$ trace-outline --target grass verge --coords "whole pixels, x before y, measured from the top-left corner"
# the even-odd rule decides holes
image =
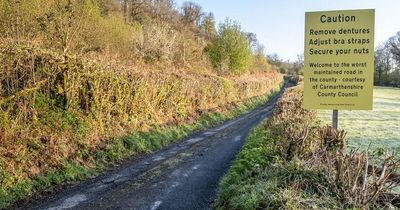
[[[62,166],[57,170],[51,170],[42,175],[17,184],[10,188],[6,188],[0,187],[0,209],[5,209],[17,201],[21,201],[33,195],[40,195],[41,193],[50,192],[65,185],[71,184],[88,179],[97,175],[109,167],[117,164],[126,158],[154,152],[197,131],[214,126],[226,120],[233,119],[239,115],[251,110],[267,101],[278,93],[280,89],[275,89],[266,95],[252,98],[244,102],[237,105],[232,109],[220,112],[214,112],[203,115],[192,123],[167,127],[156,127],[148,132],[135,132],[121,137],[115,138],[108,142],[103,148],[92,153],[81,154],[90,159],[93,164],[89,166],[72,161],[65,160]],[[12,175],[2,174],[3,178]],[[0,173],[7,173],[3,169]]]
[[[321,190],[328,190],[331,186],[329,179],[322,171],[306,167],[304,162],[298,159],[287,161],[281,157],[277,144],[275,144],[276,139],[265,123],[253,129],[246,141],[246,143],[234,162],[227,175],[221,180],[216,205],[217,209],[243,210],[252,209],[339,209],[339,202],[333,195],[325,194],[320,194]]]

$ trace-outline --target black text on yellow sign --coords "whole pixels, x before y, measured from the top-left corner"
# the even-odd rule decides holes
[[[351,110],[372,110],[374,63],[374,9],[367,10],[322,11],[320,12],[307,12],[305,16],[305,41],[304,64],[304,107],[308,109],[328,109]]]

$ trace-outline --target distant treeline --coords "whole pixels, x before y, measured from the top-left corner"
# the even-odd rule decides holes
[[[268,62],[278,71],[283,74],[296,75],[303,75],[304,71],[304,56],[303,54],[299,54],[297,55],[297,59],[294,61],[287,60],[285,61],[281,59],[278,55],[279,54],[274,53],[274,54],[267,55]]]
[[[400,87],[400,31],[395,36],[391,37],[385,42],[376,48],[375,53],[374,80],[374,85],[383,86]],[[284,61],[276,54],[268,55],[268,62],[276,68],[279,72],[293,75],[297,74],[299,75],[303,75],[304,63],[304,57],[302,54],[298,56],[297,60],[293,61]]]
[[[374,84],[376,85],[385,86],[400,87],[400,31],[394,36],[389,38],[386,42],[382,44],[376,49],[375,54],[375,65]]]

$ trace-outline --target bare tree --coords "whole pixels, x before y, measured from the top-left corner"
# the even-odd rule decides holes
[[[193,2],[187,1],[189,2],[184,2],[182,8],[183,16],[183,20],[185,23],[192,24],[200,25],[200,21],[202,16],[203,15],[201,6]]]
[[[253,53],[255,53],[259,44],[256,34],[251,32],[246,32],[245,35],[249,43],[249,45]]]
[[[398,32],[397,35],[389,39],[389,43],[391,47],[391,49],[390,50],[393,55],[394,58],[399,65],[400,63],[400,32]]]
[[[136,21],[143,22],[145,18],[149,11],[149,7],[150,3],[149,0],[123,0],[123,2],[122,2],[125,20],[127,22]]]
[[[381,85],[382,81],[390,71],[392,68],[392,56],[389,42],[379,46],[378,47],[375,52],[375,84],[380,85]]]
[[[268,62],[272,65],[278,66],[282,64],[283,61],[282,60],[277,53],[275,53],[267,55]]]
[[[175,2],[172,0],[148,0],[151,2],[150,7],[150,15],[156,20],[162,22],[173,22],[175,17],[177,16],[177,12],[175,9]]]

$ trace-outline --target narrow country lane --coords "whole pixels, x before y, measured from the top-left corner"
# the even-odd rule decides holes
[[[184,140],[173,144],[160,151],[137,160],[133,160],[129,163],[125,163],[118,169],[87,182],[78,185],[45,199],[26,204],[21,209],[135,209],[139,210],[144,209],[154,210],[159,209],[211,209],[216,195],[219,180],[227,171],[232,161],[241,148],[250,129],[271,115],[275,104],[283,91],[264,105],[235,119],[226,122],[219,126],[190,136]]]

